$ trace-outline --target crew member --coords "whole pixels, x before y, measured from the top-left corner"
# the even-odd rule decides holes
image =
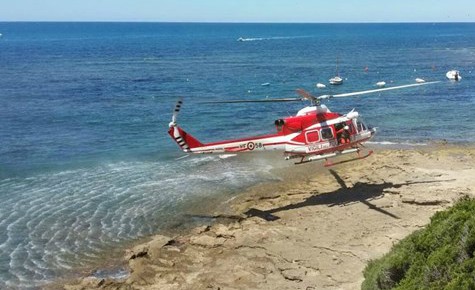
[[[346,124],[344,124],[344,126],[336,132],[338,137],[338,140],[340,144],[346,144],[350,143],[350,137],[349,126]]]

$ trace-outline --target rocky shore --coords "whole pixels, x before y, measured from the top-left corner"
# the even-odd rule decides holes
[[[221,222],[196,228],[188,233],[175,236],[156,235],[147,242],[127,250],[125,256],[130,272],[129,276],[121,280],[88,277],[60,286],[64,289],[280,289],[359,289],[363,279],[362,272],[368,261],[381,256],[395,243],[410,233],[425,226],[435,212],[445,208],[464,195],[475,196],[475,147],[441,145],[401,150],[377,150],[370,158],[319,170],[314,175],[308,172],[322,166],[318,163],[299,166],[297,170],[308,171],[305,178],[286,178],[281,182],[257,186],[240,195],[231,202],[232,213],[213,213]]]

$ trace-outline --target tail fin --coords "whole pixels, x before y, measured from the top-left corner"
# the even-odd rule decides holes
[[[175,124],[170,126],[168,133],[171,136],[184,152],[189,152],[192,150],[191,149],[204,146],[204,145],[191,135],[187,133]]]
[[[182,98],[179,98],[176,103],[172,116],[172,120],[169,124],[169,128],[168,133],[175,141],[180,147],[183,151],[187,152],[191,152],[191,149],[204,146],[203,144],[180,128],[177,124],[177,117],[182,106],[183,102]]]

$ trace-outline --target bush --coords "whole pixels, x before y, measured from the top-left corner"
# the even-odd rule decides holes
[[[379,259],[370,261],[364,271],[365,280],[362,285],[362,289],[471,289],[475,289],[475,199],[463,198],[451,208],[445,211],[436,213],[431,219],[430,223],[426,228],[413,233],[394,246],[389,253]]]

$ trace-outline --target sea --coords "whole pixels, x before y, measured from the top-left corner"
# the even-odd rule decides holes
[[[381,146],[429,146],[435,142],[472,145],[475,141],[475,23],[333,24],[145,23],[0,22],[0,289],[37,289],[59,280],[86,273],[98,276],[126,277],[127,268],[108,268],[106,264],[115,259],[120,260],[125,248],[152,235],[208,222],[206,216],[227,203],[248,187],[264,182],[283,180],[274,170],[294,168],[293,162],[283,160],[282,154],[214,155],[189,156],[180,151],[167,132],[176,100],[182,96],[184,103],[177,122],[202,142],[274,133],[274,120],[294,114],[307,103],[280,103],[209,104],[204,102],[237,99],[260,99],[297,97],[295,90],[301,87],[315,96],[373,89],[380,80],[391,86],[415,83],[416,78],[441,82],[425,86],[324,101],[332,111],[344,113],[356,108],[367,124],[379,130],[371,143]],[[458,69],[463,80],[456,82],[446,79],[446,71]],[[342,86],[330,86],[327,81],[337,73],[345,80]],[[327,84],[325,89],[316,88],[317,83]],[[317,161],[308,168],[323,166]]]

